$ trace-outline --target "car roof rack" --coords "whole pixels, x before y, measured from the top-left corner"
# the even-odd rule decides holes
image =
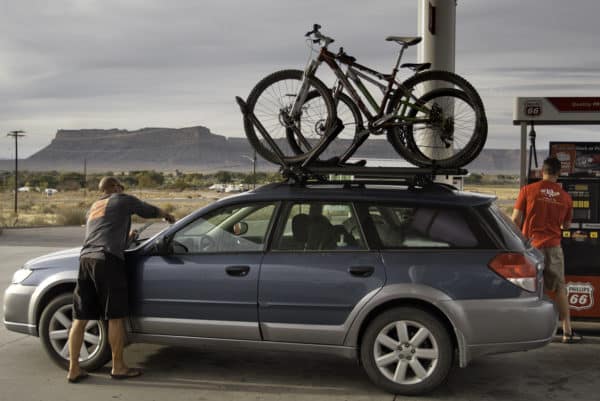
[[[280,171],[285,183],[302,186],[310,184],[343,184],[347,186],[382,185],[401,185],[411,187],[428,187],[435,183],[437,187],[446,186],[455,190],[453,186],[434,182],[436,176],[463,176],[468,174],[468,170],[461,168],[441,168],[435,165],[427,168],[415,167],[367,167],[365,159],[355,163],[350,163],[346,160],[351,156],[346,155],[344,160],[334,158],[324,161],[317,159],[344,128],[342,121],[338,118],[333,122],[329,132],[325,133],[326,139],[313,149],[305,160],[295,163],[286,162],[282,151],[255,115],[249,111],[246,102],[239,97],[235,98],[244,117],[244,121],[253,125],[264,138],[266,143],[270,147],[280,167]],[[333,176],[351,177],[349,179],[337,179]]]
[[[286,183],[300,186],[320,184],[326,185],[337,184],[343,184],[348,186],[371,185],[384,185],[416,187],[425,187],[434,184],[436,176],[463,176],[468,173],[466,169],[452,169],[405,167],[375,167],[359,166],[351,164],[336,164],[332,161],[331,163],[323,162],[314,162],[306,166],[284,166],[280,171]],[[440,185],[446,184],[435,183]]]

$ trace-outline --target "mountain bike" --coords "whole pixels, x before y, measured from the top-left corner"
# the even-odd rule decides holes
[[[378,135],[385,134],[396,151],[408,161],[418,166],[458,167],[467,164],[482,150],[487,134],[487,122],[482,101],[474,88],[463,78],[450,72],[428,70],[430,63],[400,65],[404,50],[420,42],[421,38],[389,36],[386,40],[396,42],[402,46],[391,74],[385,74],[359,64],[341,48],[336,55],[327,49],[335,40],[322,34],[319,25],[315,24],[312,30],[305,35],[311,43],[319,45],[318,56],[310,61],[305,70],[285,70],[276,72],[263,79],[253,88],[246,102],[248,108],[261,122],[284,154],[286,163],[299,162],[309,157],[327,137],[339,115],[345,128],[328,147],[336,150],[337,161],[342,163],[348,160],[371,134]],[[265,141],[257,136],[254,125],[245,118],[245,131],[250,142],[261,156],[275,162],[275,156]],[[322,62],[330,67],[337,79],[331,91],[315,74]],[[361,80],[369,82],[381,90],[384,98],[378,103]],[[395,79],[400,67],[414,70],[414,75],[402,83]],[[331,156],[331,152],[323,152],[320,157]],[[347,66],[345,73],[340,64]],[[344,144],[336,147],[336,142]]]

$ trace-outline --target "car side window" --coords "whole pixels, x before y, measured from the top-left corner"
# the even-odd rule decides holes
[[[368,212],[381,242],[381,246],[386,249],[421,248],[481,248],[489,245],[489,241],[486,236],[479,235],[478,230],[469,219],[465,211],[455,208],[420,206],[381,205],[369,205]]]
[[[291,205],[285,218],[285,223],[274,242],[273,249],[285,251],[330,251],[361,250],[366,249],[365,242],[361,232],[357,217],[351,204],[347,203],[323,202],[299,202]]]
[[[191,254],[262,251],[264,247],[266,236],[276,205],[272,203],[228,206],[209,213],[199,218],[176,233],[171,242],[173,253],[178,254]]]

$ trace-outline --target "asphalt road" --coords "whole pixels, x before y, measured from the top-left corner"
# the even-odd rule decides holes
[[[399,400],[404,399],[383,392],[371,384],[358,365],[352,361],[318,354],[273,352],[241,352],[224,349],[199,349],[138,344],[127,347],[126,357],[130,364],[145,369],[144,377],[126,382],[115,382],[108,377],[108,365],[84,383],[71,385],[65,381],[66,373],[55,366],[45,354],[38,338],[9,332],[0,324],[0,401],[57,400],[162,400]],[[530,352],[491,356],[475,361],[465,369],[455,368],[444,385],[431,394],[418,399],[454,401],[489,400],[534,401],[565,400],[590,401],[598,399],[600,392],[600,339],[595,331],[585,330],[585,343],[574,345],[553,344]],[[79,245],[83,234],[83,228],[60,228],[6,230],[0,236],[0,290],[8,287],[13,272],[27,259],[56,250]]]

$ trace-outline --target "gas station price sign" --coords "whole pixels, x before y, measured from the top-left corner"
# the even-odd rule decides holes
[[[596,177],[600,178],[600,143],[594,142],[550,142],[550,155],[558,158],[561,162],[561,176],[567,176],[590,177]]]

